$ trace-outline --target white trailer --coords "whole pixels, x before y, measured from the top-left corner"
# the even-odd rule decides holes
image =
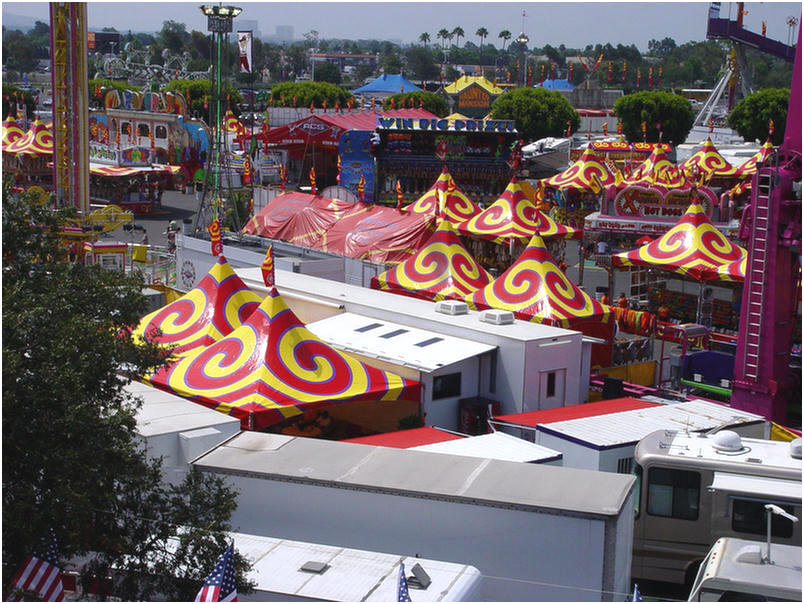
[[[238,507],[231,521],[236,530],[261,535],[442,560],[473,565],[484,575],[476,599],[494,601],[557,601],[623,600],[629,592],[633,525],[634,477],[547,466],[249,432],[243,432],[195,460],[193,465],[203,471],[226,476],[239,493]]]
[[[245,577],[256,584],[252,593],[238,593],[238,601],[284,601],[387,602],[396,601],[400,564],[404,564],[406,577],[412,601],[444,602],[449,601],[473,601],[480,582],[480,571],[469,565],[312,543],[293,541],[240,533],[230,533],[236,550],[250,561],[253,567]]]

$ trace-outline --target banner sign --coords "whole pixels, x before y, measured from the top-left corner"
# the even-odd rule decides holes
[[[618,192],[614,200],[614,215],[619,217],[646,218],[675,222],[683,215],[695,196],[694,201],[701,204],[707,216],[711,219],[713,209],[718,203],[715,193],[706,187],[701,187],[694,192],[690,189],[679,190],[665,189],[661,187],[645,187],[638,185],[626,187]]]
[[[239,68],[241,73],[252,73],[252,31],[237,31],[237,37],[239,52]]]
[[[358,187],[362,177],[364,180],[364,202],[374,202],[374,159],[371,154],[371,133],[367,131],[350,130],[343,133],[338,142],[341,161],[341,175],[340,184],[359,196]]]
[[[404,118],[378,117],[377,129],[390,130],[455,131],[482,132],[516,132],[514,121],[510,120],[490,120],[470,119],[462,120]]]

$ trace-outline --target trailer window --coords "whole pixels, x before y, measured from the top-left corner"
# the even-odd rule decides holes
[[[137,126],[137,133],[139,137],[148,137],[150,132],[149,124],[145,123],[139,123]]]
[[[699,509],[700,475],[696,472],[664,468],[650,468],[648,475],[647,510],[649,515],[688,520],[697,520]]]
[[[635,485],[635,518],[639,517],[641,509],[641,492],[643,472],[642,466],[635,462],[633,474],[636,480]]]
[[[433,382],[433,400],[460,396],[461,392],[461,372],[434,377]]]
[[[737,532],[765,535],[767,530],[766,521],[767,514],[764,508],[765,502],[734,498],[732,509],[732,529]],[[771,531],[772,537],[789,538],[793,537],[793,522],[783,517],[772,514]],[[794,506],[790,505],[778,505],[790,514],[795,514]]]
[[[163,125],[157,125],[155,128],[155,137],[161,139],[166,139],[167,137],[167,128]]]

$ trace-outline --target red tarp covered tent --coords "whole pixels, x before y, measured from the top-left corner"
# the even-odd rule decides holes
[[[381,446],[404,449],[465,438],[466,437],[450,433],[433,427],[416,428],[343,440],[342,442],[347,442],[377,446]]]
[[[244,429],[259,430],[314,409],[365,402],[374,408],[375,421],[380,422],[382,414],[393,415],[394,425],[402,417],[416,412],[420,398],[420,384],[389,372],[372,367],[331,348],[311,333],[287,306],[274,288],[263,301],[237,329],[211,345],[190,350],[173,363],[144,378],[145,382],[239,419]],[[373,413],[360,403],[355,412],[356,417]]]
[[[276,239],[352,258],[357,258],[379,263],[392,263],[403,262],[417,253],[431,235],[435,227],[435,218],[429,215],[408,213],[394,208],[362,203],[351,203],[325,197],[293,192],[277,196],[244,226],[243,232],[272,239]]]
[[[492,280],[490,274],[480,266],[462,244],[454,227],[448,220],[441,219],[438,224],[436,231],[417,254],[404,262],[372,279],[370,287],[404,295],[435,301],[450,299],[462,300],[465,296],[485,286]]]

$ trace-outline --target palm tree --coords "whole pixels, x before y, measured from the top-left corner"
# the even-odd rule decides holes
[[[481,27],[476,31],[476,35],[478,35],[480,39],[479,54],[479,62],[482,66],[482,47],[484,39],[488,36],[488,31],[485,27]]]
[[[445,46],[446,40],[451,37],[450,36],[450,32],[446,29],[440,29],[436,37],[442,40],[442,51]]]
[[[429,33],[425,32],[421,34],[420,35],[418,39],[419,39],[420,43],[421,41],[425,46],[426,49],[428,44],[430,40],[430,36]]]
[[[463,29],[459,26],[452,31],[452,34],[456,36],[458,40],[458,46],[460,46],[460,38],[465,37],[465,33]]]
[[[505,51],[505,45],[507,41],[511,39],[512,35],[510,31],[506,30],[504,30],[499,33],[498,37],[503,39],[503,45],[502,50]]]

